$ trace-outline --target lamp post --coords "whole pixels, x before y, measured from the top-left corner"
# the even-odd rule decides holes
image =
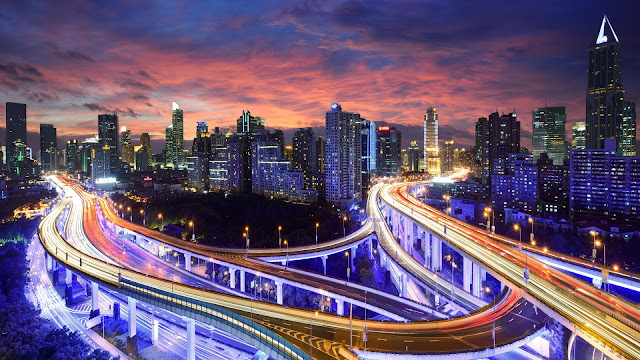
[[[527,289],[529,276],[528,263],[528,253],[523,249],[521,235],[521,228],[518,224],[514,224],[514,229],[518,230],[519,234],[519,249],[525,253],[525,265],[523,273],[523,279],[525,283],[525,293],[527,293]],[[532,241],[532,245],[536,243]]]
[[[119,207],[118,215],[122,217],[123,215],[121,212],[121,211],[123,208],[122,204],[119,204],[118,209]]]
[[[485,290],[486,290],[486,293],[491,293],[493,296],[493,318],[492,335],[494,352],[495,352],[496,344],[496,336],[495,329],[496,331],[495,325],[496,313],[495,315],[496,306],[495,297],[495,293],[491,291],[490,287],[488,285]]]
[[[443,199],[447,201],[446,214],[449,215],[450,215],[451,210],[450,205],[451,204],[450,202],[451,198],[450,195],[445,194],[444,196],[443,194]]]
[[[250,244],[249,231],[249,227],[247,226],[245,227],[246,241],[246,246],[247,254],[249,249]]]
[[[343,218],[343,237],[346,237],[346,229],[345,225],[347,218],[346,214]]]
[[[532,217],[530,217],[529,216],[528,221],[531,225],[530,241],[533,243],[534,241],[534,221]]]
[[[142,210],[141,208],[140,213],[142,216],[143,214],[143,226],[146,226],[146,214],[143,208]]]
[[[486,206],[485,211],[488,215],[487,214],[488,222],[490,218],[490,222],[491,226],[487,226],[490,228],[491,232],[495,233],[495,211],[494,213],[491,207],[487,207]]]
[[[453,261],[453,257],[451,257],[451,299],[453,302],[454,298],[454,269],[457,268],[457,264]]]
[[[317,246],[318,243],[318,233],[319,223],[316,223],[315,226],[315,240]]]
[[[289,254],[289,247],[288,242],[285,238],[284,243],[285,247],[286,245],[286,265],[288,268]]]
[[[312,315],[310,319],[310,355],[311,359],[313,359],[312,350],[313,349],[312,342],[312,321],[314,316],[318,315],[318,311],[315,311]]]
[[[282,242],[281,238],[281,234],[282,226],[278,226],[278,234],[279,248],[281,248]]]
[[[605,279],[605,270],[607,266],[606,265],[606,243],[605,245],[603,241],[597,240],[595,243],[596,247],[602,245],[603,247],[603,262],[602,277],[604,285],[604,290],[608,292],[608,279]]]
[[[195,242],[195,228],[194,223],[193,221],[189,221],[189,225],[192,229],[192,242]]]
[[[164,223],[163,222],[163,215],[164,214],[160,213],[159,212],[158,217],[161,221],[161,232],[163,232]]]
[[[132,222],[132,210],[130,206],[128,206],[127,208],[127,212],[128,210],[130,214],[130,222]]]
[[[521,228],[518,224],[514,224],[514,229],[518,231],[519,233],[519,250],[522,251],[523,249],[522,243],[521,240]]]
[[[345,256],[347,256],[347,270],[346,268],[347,276],[347,281],[350,281],[350,274],[351,270],[350,259],[350,251],[348,250],[346,251],[345,252]]]

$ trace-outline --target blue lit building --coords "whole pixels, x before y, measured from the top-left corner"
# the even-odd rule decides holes
[[[538,170],[533,161],[533,155],[530,153],[509,153],[506,163],[506,174],[493,174],[491,177],[491,196],[493,207],[500,210],[507,208],[517,208],[523,211],[532,211],[536,210],[538,183]]]

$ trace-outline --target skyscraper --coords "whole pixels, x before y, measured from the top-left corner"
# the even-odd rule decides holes
[[[120,158],[119,150],[118,121],[118,116],[114,111],[114,114],[104,114],[98,115],[98,134],[100,145],[109,147],[108,151],[103,152],[109,155],[109,160],[108,164],[110,176],[115,176],[119,168]]]
[[[385,176],[394,177],[400,173],[401,169],[401,132],[394,127],[380,126],[377,130],[377,171],[379,176]]]
[[[140,139],[140,145],[146,148],[149,154],[150,156],[151,154],[151,150],[150,137],[148,133],[142,133]]]
[[[326,165],[326,142],[323,138],[319,136],[316,141],[316,173],[314,176],[314,188],[317,192],[319,198],[326,199],[325,167]]]
[[[623,135],[621,139],[622,143],[622,156],[636,156],[637,151],[636,138],[636,116],[635,103],[628,101],[624,101],[623,106]]]
[[[572,138],[571,149],[586,149],[586,122],[577,122],[572,125]]]
[[[173,163],[175,168],[184,168],[185,164],[184,144],[183,124],[184,118],[183,111],[176,102],[172,102],[172,128],[174,152],[174,156]]]
[[[177,161],[175,143],[175,136],[173,127],[173,123],[165,129],[165,166],[173,168],[176,166]]]
[[[196,136],[193,141],[192,148],[192,154],[197,154],[202,155],[206,158],[208,163],[212,150],[212,142],[211,135],[208,131],[208,127],[206,122],[197,122]]]
[[[489,181],[492,174],[506,174],[507,168],[507,161],[510,153],[520,153],[520,123],[517,119],[516,113],[503,114],[501,117],[498,112],[490,114],[488,121],[486,118],[480,118],[476,125],[476,147],[482,168],[482,174],[485,181]]]
[[[617,154],[621,156],[635,139],[631,140],[631,134],[635,135],[635,121],[624,121],[624,92],[622,82],[622,64],[621,45],[608,19],[605,14],[597,37],[589,48],[588,55],[588,85],[586,99],[586,149],[603,149],[603,140],[613,138],[617,140]]]
[[[412,140],[409,147],[407,151],[408,159],[408,172],[415,172],[419,171],[420,155],[420,148],[416,140]]]
[[[131,130],[125,129],[127,128],[123,126],[121,129],[121,158],[122,162],[132,166],[134,165],[134,147],[131,141]]]
[[[265,130],[265,119],[261,117],[252,116],[249,110],[243,111],[242,115],[237,119],[237,133],[250,133],[255,132],[261,130]]]
[[[27,135],[26,124],[27,120],[26,111],[26,104],[7,102],[6,105],[6,148],[7,172],[11,175],[16,175],[17,173],[16,165],[17,159],[15,159],[14,142],[20,141],[25,145],[27,145]]]
[[[316,141],[313,130],[312,128],[301,128],[294,133],[292,147],[292,162],[293,168],[302,172],[303,173],[305,188],[308,189],[313,189],[313,178],[316,172]]]
[[[445,141],[442,155],[441,166],[442,174],[444,175],[452,173],[453,171],[454,155],[453,140]]]
[[[563,164],[565,157],[565,128],[566,120],[565,107],[544,107],[542,108],[533,108],[532,113],[533,124],[532,141],[532,151],[534,160],[539,159],[541,153],[547,153],[549,158],[557,165]]]
[[[332,103],[330,111],[326,111],[326,167],[325,173],[326,195],[327,201],[337,206],[346,208],[353,202],[361,199],[361,122],[359,113],[344,112],[338,103]]]
[[[376,126],[374,122],[361,118],[361,151],[362,163],[361,168],[362,176],[361,178],[362,192],[363,197],[368,190],[371,178],[377,170],[377,139]]]
[[[432,175],[436,176],[440,176],[440,160],[439,155],[438,132],[438,115],[435,107],[429,107],[424,117],[424,158],[427,172]]]
[[[72,174],[76,171],[80,170],[80,165],[79,150],[78,141],[74,139],[67,141],[66,154],[66,166],[68,173]]]
[[[44,171],[48,171],[53,170],[57,168],[57,155],[58,151],[57,144],[56,128],[50,124],[40,124],[40,146],[41,168]]]

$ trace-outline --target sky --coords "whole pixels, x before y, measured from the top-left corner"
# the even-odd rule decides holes
[[[640,102],[640,33],[637,20],[639,1],[329,1],[204,1],[200,2],[160,1],[5,1],[0,14],[0,96],[6,101],[27,103],[29,145],[38,150],[39,123],[50,123],[57,127],[59,148],[70,138],[83,139],[97,133],[97,114],[118,110],[121,124],[132,130],[135,145],[141,132],[150,132],[154,153],[164,147],[164,130],[171,120],[171,102],[176,101],[184,111],[186,141],[195,137],[196,121],[206,121],[210,128],[233,129],[243,109],[266,119],[267,127],[284,129],[288,144],[296,128],[311,126],[317,135],[324,135],[324,115],[333,102],[379,124],[399,127],[405,148],[411,139],[422,143],[423,116],[429,106],[438,108],[441,141],[453,139],[460,146],[473,146],[476,119],[495,111],[510,112],[515,109],[522,124],[522,145],[531,147],[531,108],[545,106],[566,106],[570,138],[570,123],[584,120],[588,46],[596,39],[604,13],[608,16],[622,44],[625,99]],[[0,144],[4,144],[4,127],[0,131]]]

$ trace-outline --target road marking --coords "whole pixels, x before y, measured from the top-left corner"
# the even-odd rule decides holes
[[[378,341],[389,341],[387,339],[381,338],[377,338]]]
[[[404,340],[405,343],[412,343],[415,341],[411,340]]]
[[[513,321],[513,319],[512,317],[509,321],[509,322]]]

